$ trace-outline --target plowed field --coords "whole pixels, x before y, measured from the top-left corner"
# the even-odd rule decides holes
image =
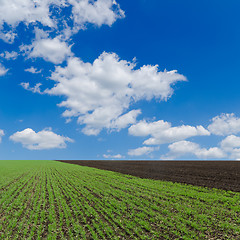
[[[74,161],[62,161],[64,162],[103,169],[128,174],[139,177],[183,183],[206,187],[215,188],[240,192],[240,161],[115,161],[117,160],[107,161],[109,160],[95,161],[76,160]]]

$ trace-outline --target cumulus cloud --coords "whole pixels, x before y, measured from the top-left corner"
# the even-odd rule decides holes
[[[186,139],[195,136],[207,136],[211,134],[202,126],[201,125],[196,127],[191,126],[187,125],[183,125],[175,127],[171,127],[171,123],[161,120],[153,122],[147,122],[143,120],[134,125],[132,125],[129,129],[129,134],[135,136],[151,136],[150,138],[144,141],[144,144],[149,145],[159,145],[161,144],[174,142]]]
[[[0,27],[0,39],[1,39],[6,42],[11,44],[12,43],[13,43],[17,35],[14,31],[10,30],[2,30]]]
[[[72,55],[71,48],[71,46],[68,46],[67,43],[63,41],[58,37],[52,39],[48,38],[43,38],[37,37],[37,39],[30,45],[21,46],[21,50],[25,56],[26,54],[28,58],[42,58],[46,61],[51,62],[55,64],[59,64],[63,62],[66,58]]]
[[[234,135],[229,135],[231,136],[227,136],[224,140],[222,140],[220,144],[222,148],[226,150],[226,151],[230,150],[234,148],[240,148],[240,137],[238,137]]]
[[[139,114],[141,114],[141,110],[137,109],[139,110],[134,110],[130,111],[127,113],[121,116],[114,121],[112,122],[112,126],[111,128],[116,130],[118,131],[122,129],[127,127],[129,124],[133,124],[136,123],[136,119]]]
[[[55,134],[51,129],[45,129],[41,131],[37,132],[29,128],[26,129],[22,131],[19,131],[10,136],[10,139],[15,142],[20,143],[22,144],[24,148],[26,148],[30,150],[42,150],[47,149],[62,148],[66,148],[66,142],[73,142],[73,140],[67,137],[64,137],[60,135]]]
[[[231,136],[228,136],[224,139],[222,140],[220,144],[222,149],[229,154],[229,158],[232,159],[240,159],[240,137],[233,135],[229,135]]]
[[[31,67],[24,70],[24,71],[29,72],[33,74],[38,74],[42,72],[42,69],[38,70],[38,69],[32,66]]]
[[[111,26],[118,18],[122,18],[125,17],[124,11],[122,10],[115,0],[102,0],[94,1],[84,0],[80,1],[76,0],[69,0],[69,3],[73,6],[72,11],[73,18],[74,22],[75,31],[84,27],[86,23],[91,23],[100,26],[104,24]]]
[[[62,30],[62,32],[70,32],[69,36],[80,29],[84,29],[86,24],[89,23],[99,26],[105,24],[110,26],[119,18],[124,17],[124,13],[116,2],[115,0],[98,0],[94,1],[86,0],[40,0],[42,1],[34,0],[0,0],[1,7],[0,10],[0,38],[7,42],[12,43],[17,35],[15,31],[17,26],[22,22],[26,25],[30,25],[48,27],[48,29],[57,31]],[[68,14],[69,11],[61,11],[68,8],[70,10],[70,14]],[[62,13],[58,17],[56,17],[56,13]],[[58,29],[61,25],[64,29]],[[71,23],[67,23],[71,20]]]
[[[230,113],[232,114],[222,114],[219,116],[217,116],[212,119],[212,123],[208,126],[208,129],[212,134],[224,136],[231,134],[236,134],[240,132],[240,118],[238,118],[234,115],[236,114]]]
[[[38,22],[45,26],[52,27],[57,26],[53,19],[51,19],[50,13],[49,9],[51,4],[61,4],[62,1],[48,0],[36,1],[38,0],[1,0],[0,17],[0,27],[1,33],[0,37],[4,40],[11,43],[13,42],[16,35],[15,30],[21,21],[27,25]],[[10,30],[8,31],[4,30],[4,25],[7,25]]]
[[[113,155],[109,154],[103,154],[103,157],[109,159],[109,158],[114,159],[122,159],[125,157],[120,154]]]
[[[18,55],[18,53],[14,51],[10,52],[6,51],[0,54],[1,57],[6,59],[7,60],[13,60],[17,59]]]
[[[59,5],[63,3],[63,1],[51,0],[44,0],[40,1],[34,0],[1,0],[0,19],[1,26],[5,23],[9,25],[9,26],[16,27],[20,22],[24,22],[27,24],[29,24],[33,22],[39,22],[45,26],[49,26],[50,27],[54,25],[53,21],[50,18],[49,6],[52,4],[56,4]]]
[[[240,148],[233,148],[231,151],[229,158],[230,159],[236,160],[240,160]]]
[[[32,92],[35,93],[43,94],[40,89],[40,87],[42,84],[41,83],[37,83],[34,87],[30,87],[30,85],[31,84],[24,82],[20,84],[24,89]]]
[[[8,69],[6,69],[0,62],[0,76],[1,76],[5,75],[8,71]]]
[[[179,81],[185,81],[186,79],[183,75],[179,74],[175,71],[163,72],[159,71],[157,66],[152,66],[148,65],[135,70],[135,63],[122,60],[114,53],[108,53],[104,52],[92,63],[85,63],[78,58],[74,57],[69,58],[66,67],[58,66],[52,74],[51,79],[55,82],[55,86],[50,89],[46,89],[43,93],[59,96],[65,96],[66,100],[57,105],[68,109],[62,115],[67,118],[78,117],[78,123],[86,125],[82,132],[88,135],[96,135],[104,128],[111,130],[119,130],[126,127],[130,124],[136,123],[136,118],[142,112],[138,109],[129,111],[130,104],[142,99],[150,99],[154,98],[159,101],[168,99],[173,93],[172,85]],[[144,92],[144,84],[146,92]]]
[[[205,148],[201,148],[199,144],[183,140],[185,141],[181,141],[170,144],[168,147],[170,151],[169,152],[166,156],[162,156],[162,159],[170,159],[170,160],[190,154],[200,159],[217,159],[226,157],[226,154],[219,148],[215,147],[207,149]]]
[[[152,147],[148,147],[144,146],[145,147],[140,147],[135,149],[131,149],[128,151],[128,155],[133,156],[138,156],[147,155],[152,152],[156,150],[157,148]]]

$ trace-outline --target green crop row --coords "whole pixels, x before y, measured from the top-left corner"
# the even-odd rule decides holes
[[[240,239],[240,193],[215,189],[211,189],[182,184],[154,180],[144,179],[113,172],[52,161],[0,161],[0,239],[137,239]]]

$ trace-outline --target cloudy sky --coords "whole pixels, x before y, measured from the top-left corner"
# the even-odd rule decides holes
[[[206,0],[200,1],[122,0],[0,0],[0,126],[0,159],[229,159],[240,159],[240,107],[239,80],[240,52],[239,1]]]

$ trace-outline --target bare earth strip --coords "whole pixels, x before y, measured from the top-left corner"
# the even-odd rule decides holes
[[[240,192],[240,161],[130,161],[108,160],[60,160],[62,162],[97,168],[107,170],[118,172],[135,176],[143,178],[147,178],[159,180],[163,180],[182,183],[205,187],[216,188],[238,192]]]

